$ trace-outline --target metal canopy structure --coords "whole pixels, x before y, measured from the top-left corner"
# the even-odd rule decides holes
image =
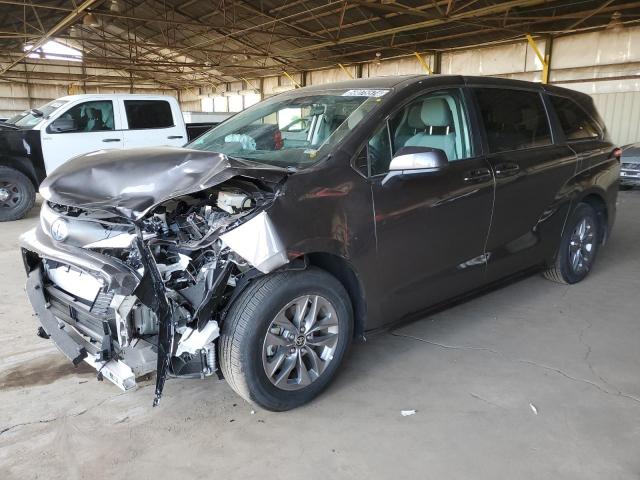
[[[434,52],[539,37],[553,37],[584,30],[608,28],[613,22],[631,24],[640,21],[640,2],[620,0],[508,0],[502,1],[480,0],[258,0],[37,0],[0,0],[0,80],[20,79],[35,64],[67,65],[65,55],[57,55],[55,60],[35,58],[47,41],[54,40],[83,52],[82,66],[98,72],[90,75],[33,73],[31,77],[60,81],[107,82],[100,72],[116,72],[133,84],[144,83],[177,89],[216,85],[227,82],[279,75],[427,52]]]

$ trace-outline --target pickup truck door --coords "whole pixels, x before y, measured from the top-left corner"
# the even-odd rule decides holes
[[[41,128],[42,149],[46,171],[48,175],[59,166],[76,156],[103,149],[123,149],[123,134],[120,123],[119,105],[111,100],[99,100],[86,101],[73,105],[51,117]],[[59,119],[65,123],[65,129],[57,128],[55,122]]]
[[[177,105],[161,99],[122,99],[123,122],[126,124],[124,132],[124,148],[163,146],[183,146],[187,141],[186,129],[182,115]]]

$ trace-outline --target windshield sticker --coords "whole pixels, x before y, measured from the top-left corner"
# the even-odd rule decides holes
[[[382,97],[390,91],[388,90],[374,89],[353,89],[349,90],[342,94],[342,96],[354,96],[375,97]]]

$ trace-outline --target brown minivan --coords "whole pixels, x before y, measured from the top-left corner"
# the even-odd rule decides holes
[[[95,152],[63,165],[42,183],[41,225],[20,237],[28,277],[27,292],[41,323],[39,335],[51,339],[72,362],[86,361],[124,390],[135,387],[137,377],[156,370],[156,405],[167,377],[223,376],[244,399],[269,410],[287,410],[307,402],[324,389],[337,372],[353,337],[475,291],[520,272],[538,269],[555,282],[574,283],[586,278],[613,225],[620,167],[618,155],[589,96],[557,87],[503,79],[453,76],[373,78],[297,89],[270,98],[230,118],[185,147]]]

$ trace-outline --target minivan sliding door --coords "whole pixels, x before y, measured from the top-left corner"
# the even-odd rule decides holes
[[[486,87],[473,89],[484,128],[488,159],[496,179],[495,204],[491,228],[487,245],[488,265],[488,280],[495,280],[536,265],[540,265],[551,255],[557,246],[569,206],[568,193],[564,187],[576,172],[576,157],[571,149],[563,145],[555,145],[547,113],[541,92],[536,90],[507,89],[502,86],[500,88]]]

